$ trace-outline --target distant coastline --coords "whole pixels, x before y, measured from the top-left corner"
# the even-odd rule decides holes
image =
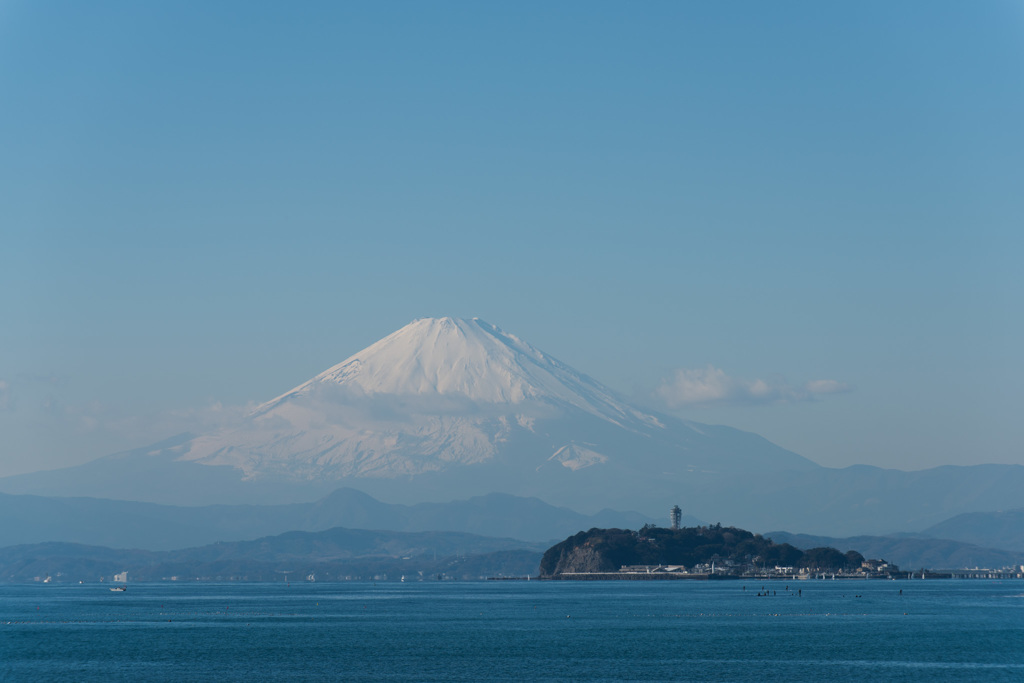
[[[539,579],[568,581],[757,580],[808,581],[813,580],[913,580],[965,578],[1024,579],[1024,565],[992,569],[939,570],[924,568],[907,570],[885,560],[866,558],[854,549],[843,553],[831,547],[818,547],[803,551],[787,543],[777,544],[770,539],[746,530],[718,525],[665,529],[648,525],[636,531],[619,529],[594,529],[574,535],[548,549],[541,560]]]

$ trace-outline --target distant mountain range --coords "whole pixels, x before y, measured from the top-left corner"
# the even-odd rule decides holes
[[[46,543],[0,548],[0,582],[24,582],[48,578],[59,583],[110,581],[114,574],[127,571],[130,581],[188,580],[302,581],[307,580],[401,580],[476,579],[492,576],[535,576],[545,544],[531,544],[511,539],[499,539],[452,532],[386,532],[336,528],[318,532],[292,532],[264,538],[169,551],[126,550],[67,543]]]
[[[847,538],[839,538],[782,532],[771,532],[763,535],[778,543],[788,543],[803,550],[818,547],[833,547],[843,552],[855,550],[863,554],[866,558],[885,559],[905,570],[913,570],[921,568],[938,569],[971,568],[976,567],[999,568],[1024,564],[1024,552],[1015,552],[980,546],[960,541],[911,535],[877,536],[858,536]]]
[[[448,503],[386,504],[356,490],[340,489],[314,503],[188,507],[88,498],[49,498],[36,496],[0,494],[0,546],[56,541],[147,550],[172,550],[223,541],[247,540],[292,531],[320,531],[337,527],[409,532],[437,531],[474,533],[482,536],[515,538],[527,542],[549,542],[592,527],[614,526],[635,528],[660,521],[635,513],[605,510],[593,515],[584,515],[565,508],[552,506],[534,498],[524,498],[503,494],[492,494]],[[683,523],[696,524],[701,521],[688,516]]]
[[[41,559],[68,552],[75,557],[149,557],[146,552],[188,549],[223,542],[246,541],[293,531],[318,532],[338,527],[385,532],[443,532],[469,533],[482,538],[499,538],[502,545],[515,538],[514,547],[538,547],[592,528],[637,529],[646,524],[666,526],[666,520],[658,520],[635,513],[606,510],[594,515],[585,515],[536,500],[497,493],[449,503],[387,504],[354,489],[340,489],[316,502],[283,505],[186,507],[86,498],[51,498],[0,494],[0,550],[20,545],[23,560],[34,552],[43,552]],[[1021,562],[1024,552],[982,546],[986,530],[1012,539],[1012,519],[1007,530],[988,523],[966,525],[962,518],[953,518],[961,537],[958,541],[919,534],[841,538],[774,532],[765,535],[804,549],[821,546],[832,546],[886,559],[906,567],[933,567],[1002,566]],[[696,526],[705,523],[690,516],[682,516],[682,526]],[[75,551],[69,546],[103,547],[102,551]],[[116,555],[115,548],[139,551],[140,555]],[[971,515],[963,518],[972,521],[989,519],[990,515]],[[929,530],[937,536],[946,523]],[[1009,513],[993,513],[998,518]],[[980,533],[976,540],[969,533]]]
[[[963,541],[1024,554],[1024,508],[991,512],[977,512],[961,514],[926,529],[921,533],[928,536]]]
[[[155,551],[55,542],[0,547],[0,583],[50,580],[60,583],[111,581],[113,575],[127,570],[131,581],[190,580],[286,581],[399,580],[478,579],[488,577],[521,577],[537,575],[546,548],[549,555],[566,545],[581,546],[592,534],[614,534],[634,540],[636,534],[615,529],[594,529],[569,536],[567,540],[554,545],[456,532],[398,532],[335,528],[314,532],[295,531],[243,541],[223,542],[175,550]],[[840,539],[775,532],[764,536],[779,544],[788,543],[800,549],[833,547],[842,552],[854,550],[870,558],[884,558],[906,569],[975,566],[999,567],[1022,562],[1022,555],[986,549],[951,541],[866,537]],[[638,563],[613,553],[602,561],[601,569],[617,569],[618,565]],[[718,551],[708,545],[692,548],[710,556]],[[663,528],[644,532],[654,536],[672,534]]]
[[[660,520],[674,503],[696,518],[748,528],[786,528],[808,533],[842,535],[919,531],[962,513],[1017,508],[1024,485],[1024,466],[941,467],[911,472],[864,466],[829,469],[745,431],[681,420],[637,407],[615,392],[515,336],[479,319],[419,319],[308,381],[256,408],[241,424],[198,435],[187,434],[143,448],[102,458],[78,467],[0,479],[0,491],[12,494],[120,499],[177,505],[310,503],[345,485],[381,499],[406,503],[443,502],[496,493],[538,498],[551,504],[589,512],[607,508],[635,510]]]

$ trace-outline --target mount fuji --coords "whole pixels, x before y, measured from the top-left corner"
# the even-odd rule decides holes
[[[523,481],[522,485],[542,486],[555,475],[650,465],[686,470],[729,467],[805,469],[816,467],[812,462],[751,436],[758,448],[723,453],[700,428],[639,410],[601,384],[516,337],[480,319],[419,319],[290,391],[256,408],[240,428],[191,440],[183,461],[236,468],[247,479],[275,478],[292,481],[413,478],[465,469],[475,475],[497,465]]]
[[[390,502],[440,502],[497,492],[537,498],[589,512],[613,506],[659,516],[676,502],[694,516],[755,528],[792,528],[808,533],[881,533],[925,527],[962,512],[1012,507],[1024,482],[1024,467],[995,465],[906,472],[859,466],[839,470],[826,468],[745,431],[681,420],[637,407],[614,391],[515,336],[481,319],[425,318],[413,322],[291,390],[255,408],[240,424],[204,435],[183,435],[153,446],[105,457],[78,467],[0,479],[3,492],[52,496],[90,496],[175,504],[274,503],[312,500],[345,485]]]

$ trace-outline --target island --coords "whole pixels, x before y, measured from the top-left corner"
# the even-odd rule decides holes
[[[661,580],[684,579],[707,580],[751,578],[806,579],[819,578],[910,578],[910,574],[881,559],[866,559],[857,551],[842,553],[831,546],[801,550],[787,543],[777,544],[770,539],[743,529],[714,525],[670,529],[646,525],[639,530],[594,528],[574,535],[548,549],[541,559],[539,578],[547,580]]]

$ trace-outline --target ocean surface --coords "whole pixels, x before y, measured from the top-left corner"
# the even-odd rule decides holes
[[[225,583],[132,583],[126,593],[110,593],[108,584],[0,585],[0,681],[203,681],[248,680],[441,681],[786,681],[866,680],[905,681],[1024,681],[1024,581],[905,581],[717,582],[587,582]]]

